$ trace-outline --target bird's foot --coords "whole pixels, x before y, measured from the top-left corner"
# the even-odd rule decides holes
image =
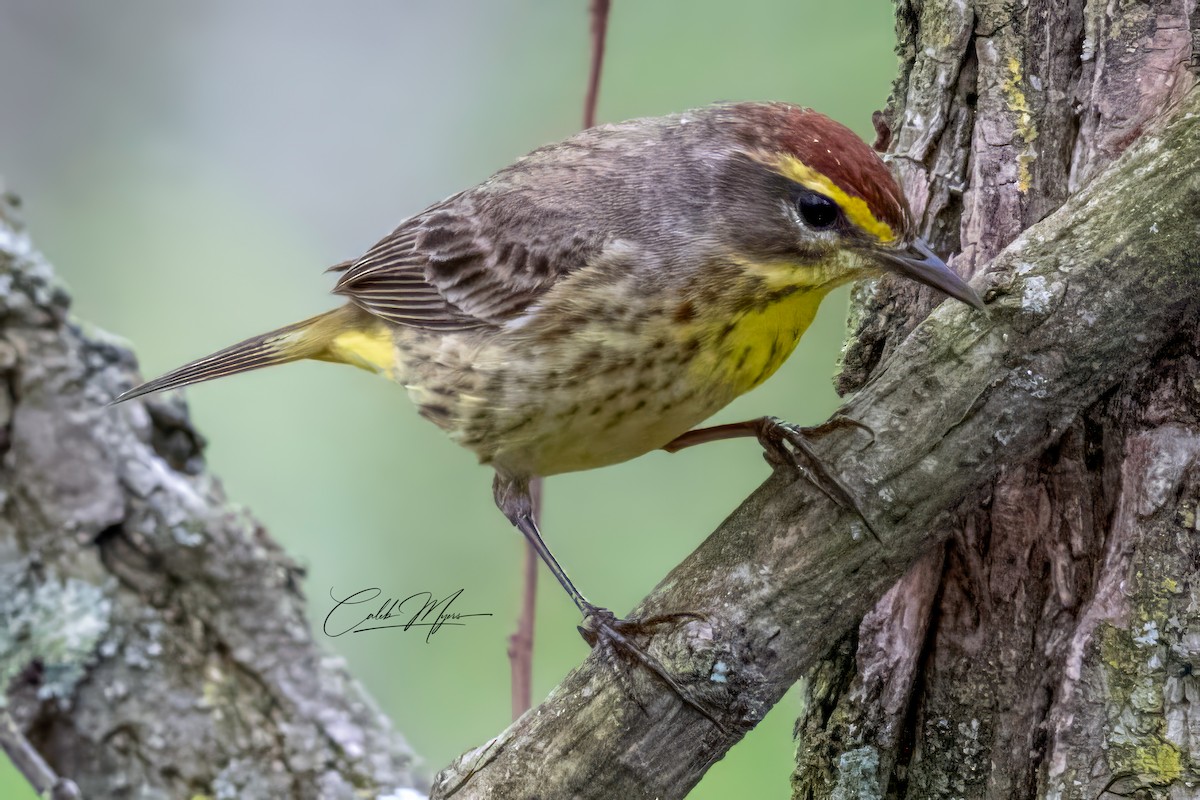
[[[874,432],[869,426],[845,416],[836,416],[819,426],[804,427],[788,423],[776,417],[763,417],[754,421],[755,433],[764,449],[764,457],[776,469],[786,468],[798,470],[838,506],[859,516],[872,536],[879,542],[879,537],[848,487],[829,469],[812,448],[810,440],[811,434],[841,427],[854,427],[867,431],[874,439]]]
[[[725,735],[727,730],[712,710],[695,698],[675,678],[660,661],[634,642],[631,637],[651,634],[655,628],[685,620],[702,619],[703,615],[691,612],[683,612],[659,615],[642,619],[621,619],[608,609],[588,604],[584,608],[584,624],[578,628],[581,635],[594,649],[598,648],[620,676],[625,675],[617,656],[623,654],[649,671],[676,694],[683,702],[705,717]]]
[[[679,612],[638,619],[619,618],[608,608],[588,605],[584,610],[584,624],[579,627],[580,634],[590,645],[596,646],[600,628],[606,627],[627,639],[632,636],[652,635],[658,627],[688,620],[703,620],[703,615],[693,612]]]

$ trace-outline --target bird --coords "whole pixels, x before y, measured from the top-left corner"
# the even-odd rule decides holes
[[[772,417],[707,428],[695,426],[772,375],[793,351],[828,292],[846,282],[889,272],[920,282],[981,310],[984,302],[921,239],[904,193],[879,155],[847,127],[812,109],[783,102],[720,103],[666,116],[599,125],[534,150],[480,183],[407,218],[360,257],[328,268],[338,276],[332,291],[347,302],[328,312],[245,340],[123,392],[112,403],[303,358],[347,364],[378,373],[403,386],[418,412],[494,470],[493,495],[498,508],[526,538],[581,612],[587,641],[625,650],[712,719],[632,637],[646,621],[622,619],[581,594],[547,546],[534,516],[530,480],[623,462],[657,449],[675,450],[716,439],[755,435],[774,459],[805,456],[810,477],[844,506],[855,502],[838,478],[826,471],[807,445],[805,430]]]

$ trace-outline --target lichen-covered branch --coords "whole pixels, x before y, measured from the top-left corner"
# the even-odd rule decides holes
[[[304,612],[299,570],[252,517],[227,502],[217,480],[203,469],[201,440],[176,396],[110,408],[105,404],[133,381],[134,359],[126,345],[69,316],[67,293],[13,217],[9,198],[0,203],[0,584],[0,675],[6,712],[27,745],[55,772],[76,782],[84,797],[356,798],[412,791],[411,751],[339,662],[314,644]]]
[[[641,616],[687,611],[704,615],[650,641],[648,647],[712,707],[720,709],[727,735],[639,671],[622,679],[595,653],[538,706],[489,743],[465,755],[438,777],[434,797],[681,797],[799,678],[818,665],[918,558],[951,535],[955,506],[992,481],[1001,470],[1022,464],[1054,442],[1104,393],[1158,356],[1183,328],[1200,324],[1200,254],[1195,243],[1200,207],[1200,92],[1192,92],[1161,126],[1153,126],[1121,159],[1051,215],[1017,237],[988,267],[982,278],[991,301],[988,315],[946,302],[900,344],[841,412],[873,428],[874,437],[853,426],[831,426],[816,442],[825,459],[853,485],[883,544],[876,543],[854,516],[837,508],[806,482],[778,473],[757,491],[634,611]]]

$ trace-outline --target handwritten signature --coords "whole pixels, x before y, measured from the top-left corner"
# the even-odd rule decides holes
[[[359,590],[343,598],[337,597],[331,587],[330,596],[336,604],[326,616],[323,627],[324,633],[331,638],[350,633],[399,628],[406,631],[416,628],[427,629],[425,640],[429,642],[432,636],[446,626],[465,626],[465,619],[475,617],[491,617],[492,613],[461,613],[449,609],[465,590],[459,589],[441,599],[436,599],[431,592],[418,592],[401,599],[389,597],[374,605],[383,593],[381,589],[373,587]],[[366,604],[374,610],[362,615],[362,608],[353,608]]]

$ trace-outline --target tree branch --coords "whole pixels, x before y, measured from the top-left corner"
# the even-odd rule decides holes
[[[464,755],[437,777],[433,797],[681,797],[807,671],[853,628],[917,557],[949,535],[947,512],[1007,466],[1020,464],[1051,441],[1106,390],[1155,355],[1183,326],[1200,324],[1200,256],[1195,239],[1200,209],[1200,91],[1191,91],[1166,123],[1146,134],[1094,182],[1013,242],[986,270],[991,313],[986,317],[955,303],[945,303],[908,338],[841,412],[872,427],[874,440],[853,429],[831,427],[816,445],[829,464],[852,483],[887,550],[871,541],[861,522],[834,506],[809,484],[778,473],[767,481],[637,608],[639,617],[689,610],[705,616],[649,643],[649,648],[721,714],[732,734],[725,736],[652,680],[636,671],[621,681],[595,653],[547,698],[491,742]]]
[[[44,767],[74,780],[84,797],[216,795],[246,797],[343,798],[389,794],[413,799],[412,752],[338,660],[313,642],[298,581],[303,576],[254,519],[227,501],[219,484],[202,466],[202,441],[178,396],[108,408],[105,403],[134,381],[135,360],[125,344],[68,316],[68,294],[16,223],[8,198],[0,202],[0,587],[0,670],[7,708],[17,732],[46,762],[29,768],[43,787],[54,780]]]

